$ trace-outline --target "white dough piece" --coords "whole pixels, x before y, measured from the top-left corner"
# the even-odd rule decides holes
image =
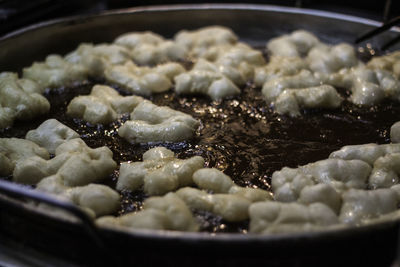
[[[205,191],[189,187],[184,187],[175,192],[176,194],[186,202],[191,208],[195,209],[208,211],[212,211],[215,199],[213,198],[214,194],[210,194]],[[255,188],[251,188],[241,187],[235,185],[229,190],[228,194],[235,195],[246,199],[251,202],[254,202],[270,200],[272,199],[271,193],[265,190]],[[223,195],[222,193],[218,195]]]
[[[206,191],[188,187],[186,187],[178,190],[176,193],[191,209],[203,211],[208,211],[220,216],[225,220],[232,222],[239,222],[248,219],[248,208],[252,202],[252,201],[242,195],[238,194],[208,194]],[[267,200],[267,198],[263,198],[261,201]]]
[[[133,59],[137,63],[143,65],[153,65],[167,62],[172,61],[183,60],[187,55],[187,48],[184,46],[170,40],[166,40],[161,36],[157,34],[147,31],[143,32],[136,32],[126,33],[118,37],[114,42],[119,45],[124,46],[131,50]]]
[[[275,200],[283,202],[292,202],[297,201],[304,204],[309,204],[317,202],[323,203],[331,208],[333,211],[338,212],[340,208],[341,200],[341,194],[336,190],[337,182],[333,185],[322,183],[317,178],[310,174],[307,174],[298,169],[294,169],[285,167],[278,172],[274,172],[272,178],[272,189],[274,193]]]
[[[48,119],[41,124],[37,129],[31,130],[26,134],[25,138],[37,144],[42,147],[46,148],[49,153],[54,154],[57,147],[63,143],[69,140],[80,137],[78,133],[73,130],[55,119]]]
[[[371,167],[366,163],[360,160],[344,160],[331,158],[302,166],[294,169],[285,167],[280,170],[273,173],[271,183],[273,191],[277,200],[287,202],[296,200],[300,194],[304,187],[316,184],[317,183],[323,183],[332,186],[336,191],[341,192],[349,188],[356,188],[363,189],[367,187],[368,178],[371,172]]]
[[[284,167],[279,171],[275,171],[272,176],[271,184],[275,199],[282,202],[292,202],[297,200],[303,188],[307,186],[311,186],[317,184],[317,179],[311,175],[302,173],[298,168],[292,168]]]
[[[400,121],[393,124],[390,129],[390,139],[392,143],[400,143]]]
[[[305,174],[309,174],[316,178],[320,182],[324,183],[331,184],[335,187],[336,182],[343,183],[346,187],[351,188],[365,188],[367,184],[366,182],[368,177],[371,172],[370,166],[366,163],[362,161],[358,160],[349,160],[335,159],[327,159],[308,164],[300,167]]]
[[[225,49],[221,49],[221,52],[217,56],[215,63],[220,68],[221,72],[232,80],[235,84],[239,86],[243,86],[247,82],[254,79],[255,68],[265,65],[266,63],[261,51],[254,49],[243,43],[239,43],[235,45]],[[231,75],[228,73],[235,69],[241,76],[242,81],[232,79]]]
[[[0,129],[6,128],[12,125],[15,117],[15,114],[11,108],[5,107],[0,106]]]
[[[221,171],[217,169],[213,168],[202,168],[193,173],[193,180],[196,185],[200,188],[214,193],[227,194],[232,194],[240,196],[245,198],[251,201],[251,202],[268,200],[272,198],[271,194],[268,191],[256,188],[250,188],[242,187],[235,185],[232,179]]]
[[[165,106],[159,106],[155,105],[149,101],[142,101],[131,114],[131,119],[123,124],[118,130],[118,134],[129,142],[134,143],[161,142],[177,142],[187,140],[191,138],[199,124],[199,122],[190,115],[177,111]]]
[[[150,149],[143,154],[143,161],[152,160],[160,160],[162,159],[169,160],[173,158],[175,158],[175,156],[174,152],[164,147],[156,147],[151,149]]]
[[[113,44],[100,44],[96,45],[85,43],[83,43],[74,51],[65,56],[65,60],[76,65],[82,66],[89,71],[89,75],[103,77],[104,75],[104,70],[108,67],[112,65],[119,65],[123,64],[131,59],[131,54],[130,50],[125,47],[119,45]]]
[[[385,70],[375,70],[375,73],[380,87],[384,92],[386,98],[389,98],[398,101],[400,101],[400,82],[399,78],[397,78],[391,73]]]
[[[133,212],[122,215],[118,217],[111,216],[107,216],[101,217],[96,220],[96,224],[100,226],[113,228],[117,228],[137,230],[143,229],[156,230],[165,230],[169,228],[170,223],[166,213],[160,210],[154,209],[146,209],[136,213]]]
[[[48,160],[50,156],[47,150],[39,146],[33,142],[28,140],[16,138],[0,138],[0,175],[6,176],[11,174],[14,170],[15,166],[19,161],[23,161],[27,158],[36,156],[44,160]]]
[[[391,153],[393,154],[388,154],[384,156],[380,157],[374,162],[372,172],[369,178],[369,183],[370,187],[374,189],[379,188],[388,188],[399,183],[400,165],[400,153]]]
[[[0,153],[0,175],[6,176],[12,174],[13,170],[14,170],[15,166],[11,160],[7,157],[6,157],[4,153]]]
[[[169,230],[194,231],[198,231],[198,226],[190,210],[184,202],[174,193],[169,193],[162,197],[153,197],[149,198],[145,201],[143,206],[145,210],[148,209],[154,209],[162,211],[166,214],[169,221]]]
[[[234,45],[222,45],[214,47],[207,51],[207,55],[203,58],[199,58],[194,66],[193,65],[192,71],[197,70],[203,70],[221,74],[231,80],[236,86],[243,86],[247,81],[253,80],[254,76],[255,68],[265,65],[264,57],[260,51],[254,49],[243,43],[238,43]]]
[[[240,186],[235,185],[230,188],[228,193],[231,194],[237,195],[243,197],[248,200],[252,202],[264,201],[273,199],[271,193],[265,190],[257,188],[244,187],[240,187]]]
[[[248,219],[248,206],[253,202],[270,200],[271,196],[270,193],[264,190],[253,188],[245,188],[234,185],[234,184],[230,177],[218,170],[213,168],[203,168],[196,171],[193,175],[193,180],[198,187],[207,191],[211,191],[216,194],[209,194],[204,191],[192,188],[183,188],[177,191],[177,195],[183,199],[189,207],[193,209],[204,210],[217,214],[227,221],[236,222]]]
[[[246,81],[247,78],[244,75],[239,69],[231,66],[226,66],[220,65],[214,62],[211,62],[205,59],[201,58],[199,58],[195,64],[192,69],[192,72],[197,71],[203,71],[216,73],[221,75],[224,76],[232,81],[235,85],[239,86],[243,85]]]
[[[331,74],[327,76],[318,73],[316,75],[320,77],[323,82],[339,87],[345,88],[351,90],[352,94],[350,98],[350,101],[356,104],[363,105],[372,105],[377,104],[385,98],[388,98],[396,100],[400,100],[400,82],[389,72],[382,70],[372,70],[361,65],[357,67],[349,69],[343,69],[336,73]]]
[[[81,82],[87,79],[88,74],[89,70],[86,66],[72,62],[67,61],[59,55],[50,55],[46,57],[45,62],[36,62],[31,66],[23,69],[23,77],[36,81],[43,89],[63,86],[70,85],[77,82]]]
[[[148,96],[154,93],[160,93],[169,90],[172,86],[172,79],[179,74],[185,71],[181,65],[177,63],[168,63],[157,66],[153,68],[145,67],[140,67],[131,62],[128,62],[123,65],[110,66],[105,71],[105,76],[108,81],[119,85],[133,93],[136,94]]]
[[[132,57],[134,62],[143,65],[152,65],[164,63],[171,61],[175,61],[184,60],[187,56],[188,52],[186,47],[170,40],[166,40],[161,43],[156,45],[148,44],[141,44],[135,47],[132,51]]]
[[[114,41],[115,44],[127,47],[127,48],[132,49],[142,44],[158,45],[159,44],[165,41],[165,40],[161,35],[154,33],[150,31],[144,31],[142,32],[131,32],[125,33],[117,37]]]
[[[130,213],[117,217],[108,216],[100,218],[95,222],[99,225],[109,227],[123,227],[134,230],[144,229],[163,230],[189,231],[193,232],[198,231],[198,225],[189,209],[181,199],[173,193],[169,193],[163,197],[152,197],[147,199],[144,204],[144,209],[136,213]]]
[[[367,190],[351,189],[343,194],[343,203],[340,214],[339,218],[341,222],[348,224],[360,224],[367,220],[379,217],[381,215],[396,211],[398,203],[399,203],[398,198],[396,191],[388,188],[388,189]]]
[[[305,204],[310,204],[319,202],[324,204],[331,208],[337,215],[340,210],[342,202],[341,194],[336,191],[333,187],[327,184],[321,183],[320,184],[310,185],[306,185],[301,191],[299,195],[298,202]]]
[[[68,105],[66,114],[72,117],[81,118],[86,121],[95,124],[99,123],[104,124],[117,120],[120,115],[126,113],[131,113],[144,99],[138,96],[121,96],[117,91],[110,87],[102,85],[95,85],[92,89],[90,95],[80,96],[75,97]]]
[[[380,145],[371,143],[369,144],[355,145],[343,146],[340,150],[332,152],[329,157],[332,158],[338,158],[347,160],[351,160],[356,159],[361,160],[367,163],[372,166],[377,159],[384,156],[388,154],[396,153],[400,153],[400,144],[386,144]]]
[[[231,178],[220,171],[214,168],[203,168],[196,171],[193,175],[193,180],[199,188],[213,191],[215,193],[228,193],[230,189],[234,184]]]
[[[321,83],[320,79],[316,78],[309,70],[303,70],[296,74],[291,76],[287,76],[279,77],[269,80],[263,85],[262,89],[262,93],[266,99],[267,103],[271,103],[276,100],[281,93],[286,89],[291,88],[306,88],[320,85]]]
[[[367,67],[371,69],[378,70],[385,70],[391,72],[398,79],[400,79],[400,51],[396,51],[383,56],[375,56],[367,63]]]
[[[49,160],[34,156],[18,161],[13,173],[13,180],[17,182],[28,184],[36,184],[44,178],[54,175],[59,175],[62,179],[64,186],[82,186],[94,182],[100,181],[108,176],[118,167],[112,158],[113,155],[110,149],[106,147],[101,147],[94,149],[89,148],[80,137],[68,141],[58,146],[55,152],[55,157]]]
[[[372,105],[377,104],[383,100],[385,96],[384,93],[378,85],[374,83],[360,81],[360,80],[356,79],[351,88],[352,94],[350,98],[350,101],[356,104],[361,105]]]
[[[27,79],[18,79],[18,75],[14,73],[4,72],[0,74],[0,129],[12,126],[14,119],[24,120],[28,120],[40,115],[46,114],[50,110],[50,105],[46,98],[40,94],[42,89],[34,82]]]
[[[172,82],[173,82],[174,77],[184,72],[185,72],[185,68],[180,64],[175,62],[167,62],[169,63],[159,64],[151,69],[155,71],[154,72],[164,75]]]
[[[398,199],[399,202],[400,200],[400,184],[397,184],[389,188],[396,192]]]
[[[69,189],[71,188],[70,186],[66,186],[64,183],[63,178],[59,175],[53,175],[45,178],[38,182],[36,186],[36,189],[41,191],[44,192],[60,196],[61,195]]]
[[[335,88],[329,85],[319,85],[321,86],[298,89],[287,89],[282,92],[278,97],[275,102],[275,109],[277,113],[282,114],[287,114],[293,117],[300,115],[300,108],[336,108],[340,106],[343,100],[341,96],[337,92]]]
[[[157,147],[151,149],[144,153],[143,158],[143,162],[121,163],[120,172],[116,188],[119,190],[136,190],[144,185],[144,191],[150,195],[162,195],[181,187],[191,185],[193,182],[192,176],[195,171],[203,167],[204,163],[203,157],[195,156],[184,160],[175,158],[174,153],[170,150],[163,147]]]
[[[93,212],[96,217],[111,214],[117,211],[120,205],[120,197],[118,193],[107,186],[98,184],[89,184],[84,186],[70,187],[65,185],[62,176],[57,174],[46,178],[39,182],[37,186],[37,190],[55,195],[71,201],[73,203],[85,209],[88,209]]]
[[[17,73],[9,72],[1,72],[0,75],[0,80],[8,81],[16,83],[18,86],[20,88],[27,93],[30,94],[36,93],[41,94],[43,93],[45,88],[41,87],[38,83],[30,79],[20,78],[19,78]]]
[[[214,194],[212,197],[214,205],[213,208],[213,213],[219,215],[226,220],[230,222],[237,222],[245,220],[249,218],[248,209],[252,202],[243,197],[238,195],[230,194]]]
[[[321,203],[314,203],[309,205],[305,205],[297,203],[283,203],[268,201],[266,202],[260,202],[254,203],[249,207],[250,221],[250,232],[255,233],[269,234],[276,233],[285,233],[307,231],[321,230],[338,223],[338,217],[329,207]]]
[[[189,51],[189,55],[195,58],[200,57],[204,54],[211,48],[217,45],[231,45],[237,42],[238,38],[231,30],[225,27],[219,26],[210,26],[191,31],[183,30],[177,33],[174,38],[177,44],[185,47]]]
[[[333,73],[338,71],[343,68],[350,68],[358,65],[359,64],[354,47],[348,44],[344,43],[337,44],[339,45],[329,46],[324,44],[320,44],[312,48],[309,52],[306,60],[308,63],[311,70],[315,72],[328,73]]]
[[[274,56],[294,57],[298,57],[303,55],[307,55],[308,51],[312,48],[320,43],[319,39],[311,33],[303,30],[298,30],[293,32],[289,35],[283,35],[272,39],[267,43],[267,48],[271,53]]]
[[[120,204],[120,197],[118,193],[107,186],[98,184],[90,184],[85,186],[75,187],[69,189],[64,193],[71,199],[73,203],[79,206],[91,209],[95,212],[96,217],[111,214],[115,212],[119,208]]]
[[[226,66],[238,67],[242,63],[244,62],[250,65],[258,66],[265,65],[266,63],[261,51],[254,49],[248,45],[244,43],[236,43],[238,44],[227,46],[222,46],[225,47],[221,51],[216,58],[216,63]]]
[[[209,96],[213,100],[217,100],[236,95],[240,93],[240,89],[227,77],[220,73],[207,70],[195,69],[178,75],[174,78],[175,84],[175,91],[179,94],[204,94]]]
[[[177,196],[183,200],[186,204],[189,207],[194,210],[208,211],[211,212],[213,211],[214,203],[213,195],[208,193],[205,191],[190,187],[183,187],[175,192]]]
[[[303,69],[307,69],[307,64],[302,58],[298,57],[292,57],[276,56],[272,55],[267,65],[258,67],[255,68],[254,81],[256,85],[261,87],[266,82],[272,79],[284,76],[293,76],[299,72]]]

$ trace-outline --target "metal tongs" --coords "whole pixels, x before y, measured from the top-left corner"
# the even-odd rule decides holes
[[[385,23],[381,26],[371,31],[370,31],[359,37],[355,40],[355,44],[357,44],[368,39],[377,35],[385,31],[398,24],[400,24],[400,16],[398,16]],[[386,43],[381,46],[380,50],[385,50],[399,41],[400,41],[400,35]]]

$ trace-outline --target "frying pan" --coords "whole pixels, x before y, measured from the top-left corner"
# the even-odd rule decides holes
[[[335,265],[363,265],[388,266],[396,259],[398,233],[398,221],[389,221],[371,225],[336,230],[307,233],[264,235],[266,236],[229,234],[188,233],[164,231],[145,231],[129,232],[107,229],[98,229],[80,210],[38,194],[27,188],[0,180],[0,244],[14,251],[19,251],[23,254],[35,251],[34,255],[48,255],[65,260],[65,265],[74,264],[96,266],[100,265],[173,266],[204,266],[208,265],[229,266],[267,265],[272,266]],[[356,37],[381,24],[365,19],[332,13],[293,8],[259,5],[220,5],[209,4],[205,5],[186,5],[137,8],[113,11],[97,15],[75,17],[50,21],[30,26],[0,38],[0,71],[20,71],[23,67],[31,65],[33,61],[43,60],[46,55],[53,53],[64,54],[74,49],[82,42],[109,42],[119,35],[129,31],[152,31],[169,38],[181,29],[194,29],[209,25],[221,25],[229,27],[244,41],[255,47],[263,47],[268,39],[298,29],[308,30],[316,34],[322,41],[334,44],[341,42],[353,42]],[[56,206],[72,213],[77,219],[73,221],[47,214],[24,203],[25,199],[32,199]],[[398,29],[393,29],[370,41],[373,47],[377,47],[400,34]]]

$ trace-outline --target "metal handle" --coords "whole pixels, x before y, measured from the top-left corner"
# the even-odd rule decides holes
[[[87,231],[89,235],[97,246],[101,251],[103,256],[111,256],[105,244],[101,238],[98,229],[91,218],[81,209],[75,205],[69,202],[52,197],[48,194],[44,194],[29,187],[17,184],[4,180],[0,179],[0,193],[15,198],[22,198],[37,201],[51,206],[56,207],[73,215],[81,221],[83,226]],[[7,200],[0,198],[0,201],[4,201],[7,202]]]

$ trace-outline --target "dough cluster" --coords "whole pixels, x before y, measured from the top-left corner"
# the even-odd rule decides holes
[[[239,95],[243,87],[250,82],[261,88],[266,101],[277,113],[293,117],[300,116],[302,110],[311,108],[334,109],[339,107],[345,99],[335,90],[345,89],[352,93],[347,100],[358,105],[369,106],[378,104],[387,98],[398,101],[400,97],[400,79],[399,51],[380,57],[375,57],[369,62],[365,64],[358,60],[355,49],[349,44],[341,43],[334,45],[327,45],[310,32],[299,30],[271,39],[266,45],[270,62],[266,62],[261,51],[255,49],[244,43],[228,28],[220,26],[210,26],[194,30],[181,30],[171,39],[166,39],[158,34],[147,31],[126,33],[116,38],[113,43],[92,44],[84,42],[75,50],[64,56],[50,55],[42,62],[37,62],[23,70],[23,78],[36,82],[39,88],[35,92],[43,93],[46,88],[52,88],[81,83],[91,77],[100,78],[133,94],[149,97],[153,94],[165,92],[172,89],[178,94],[186,95],[197,94],[206,95],[216,101]],[[0,108],[0,128],[9,127],[15,118],[23,118],[12,107],[2,104]],[[39,108],[29,108],[34,110],[31,117],[47,112],[42,102]],[[193,66],[181,65],[185,61],[193,61]]]
[[[143,97],[172,90],[181,95],[206,95],[215,101],[238,96],[248,83],[260,88],[266,102],[278,113],[294,117],[301,116],[302,109],[317,108],[338,108],[345,99],[357,105],[368,106],[377,104],[385,99],[400,100],[400,53],[396,52],[373,59],[365,64],[358,60],[354,48],[348,44],[326,45],[311,33],[301,30],[272,39],[265,45],[270,55],[267,64],[262,52],[242,43],[230,29],[219,26],[180,31],[171,40],[150,32],[132,32],[119,36],[110,44],[82,44],[75,50],[64,56],[51,54],[42,62],[36,62],[22,70],[22,79],[15,73],[4,72],[0,74],[0,129],[10,127],[15,120],[28,120],[47,113],[51,107],[43,95],[47,90],[82,83],[91,78],[102,79],[108,84],[133,95],[123,96],[110,86],[95,85],[90,94],[75,97],[68,105],[67,114],[93,124],[109,124],[129,113],[129,118],[118,130],[119,136],[134,144],[140,143],[181,142],[192,138],[200,122],[191,116],[164,106],[158,106]],[[392,144],[369,144],[346,146],[334,152],[326,159],[295,168],[284,167],[272,175],[272,193],[262,189],[240,187],[228,176],[215,168],[204,168],[205,160],[198,156],[180,160],[171,150],[157,146],[143,154],[143,162],[121,162],[116,189],[120,192],[142,190],[150,197],[145,200],[142,210],[115,217],[120,205],[120,193],[100,183],[118,169],[110,149],[106,147],[89,148],[77,133],[53,118],[27,133],[25,139],[0,138],[0,176],[12,176],[13,181],[36,186],[38,190],[56,195],[79,206],[97,219],[98,225],[134,229],[147,229],[189,231],[199,231],[199,225],[194,214],[201,212],[211,213],[227,222],[249,221],[250,232],[263,234],[305,231],[317,231],[345,225],[363,225],[384,218],[397,218],[400,199],[400,123],[394,124],[390,130]],[[352,94],[346,99],[337,92],[338,88],[346,90]]]
[[[42,91],[42,87],[35,82],[29,79],[19,79],[17,73],[4,72],[0,74],[0,129],[9,127],[13,125],[14,120],[29,120],[37,116],[49,113],[50,105],[46,98],[41,95]]]
[[[191,56],[197,59],[196,63],[190,71],[181,74],[175,77],[175,91],[180,94],[203,94],[207,95],[213,100],[219,100],[227,97],[231,97],[240,93],[239,87],[254,79],[255,68],[266,64],[261,52],[252,48],[245,44],[237,41],[238,38],[228,29],[221,27],[208,27],[195,31],[183,31],[177,34],[175,38],[177,42],[185,45],[188,49]],[[209,36],[210,33],[218,35],[213,36]]]
[[[183,67],[180,64],[171,62],[151,68],[145,66],[141,68],[130,61],[122,65],[111,66],[105,70],[105,78],[110,82],[118,85],[134,94],[148,96],[154,93],[159,93],[167,91],[171,89],[173,84],[172,82],[174,77],[185,71]]]
[[[119,179],[116,186],[117,190],[129,190],[133,191],[139,189],[143,186],[144,191],[149,195],[162,195],[175,190],[180,187],[187,186],[193,184],[193,173],[204,166],[204,158],[197,156],[185,160],[177,159],[172,151],[162,147],[157,147],[149,150],[143,154],[143,162],[127,162],[121,163]]]
[[[275,199],[280,203],[270,204],[265,204],[265,209],[261,210],[261,206],[254,210],[250,209],[251,230],[258,232],[292,231],[319,229],[328,222],[333,226],[337,224],[358,225],[366,224],[378,220],[383,216],[389,219],[398,216],[397,208],[400,202],[399,177],[400,171],[398,167],[400,158],[400,144],[393,143],[381,145],[370,144],[346,146],[332,153],[328,159],[295,168],[286,167],[273,173],[272,180],[272,189]],[[287,220],[279,216],[289,216],[284,209],[305,210],[293,217],[289,225],[281,226],[281,220]],[[316,204],[320,205],[321,213],[325,218],[314,219],[311,206]],[[274,211],[276,215],[268,214],[267,210]],[[256,220],[253,225],[253,215]],[[306,212],[306,208],[311,209]]]
[[[123,46],[130,50],[132,55],[133,61],[138,64],[143,65],[154,65],[171,61],[175,61],[184,60],[187,56],[188,52],[186,46],[174,41],[165,39],[161,36],[151,32],[147,31],[145,32],[133,32],[124,34],[118,37],[114,42],[115,44]]]
[[[88,147],[81,138],[76,138],[65,142],[56,148],[55,157],[49,160],[36,156],[25,158],[17,163],[13,173],[13,180],[19,183],[30,184],[35,184],[47,177],[55,175],[61,177],[63,182],[67,186],[79,186],[103,180],[115,170],[117,165],[112,158],[112,153],[110,149],[106,147],[101,147],[94,149]]]
[[[102,85],[97,85],[92,88],[90,95],[78,96],[72,99],[67,108],[66,114],[72,117],[81,118],[86,121],[95,124],[100,123],[107,124],[118,119],[123,114],[132,112],[144,99],[138,96],[121,96],[117,91],[110,87]]]
[[[28,131],[25,137],[26,140],[29,140],[44,148],[51,154],[55,154],[57,147],[69,140],[80,137],[78,133],[73,130],[55,119],[50,119],[45,121],[36,129]]]
[[[55,87],[67,86],[79,82],[86,80],[88,75],[89,71],[88,67],[79,64],[75,64],[66,60],[59,55],[50,55],[46,57],[45,62],[36,62],[31,66],[23,69],[23,78],[30,79],[35,81],[44,89]]]
[[[97,85],[93,87],[90,95],[78,96],[71,100],[67,108],[67,115],[73,117],[82,119],[93,124],[107,124],[117,120],[124,114],[130,114],[130,120],[126,121],[118,130],[119,135],[131,143],[166,142],[175,142],[184,141],[192,138],[200,123],[190,115],[172,109],[166,106],[158,106],[147,100],[139,96],[121,96],[117,91],[110,87],[102,85]]]
[[[174,193],[169,193],[162,197],[151,197],[146,200],[141,211],[134,213],[130,213],[117,217],[109,216],[101,217],[95,222],[99,225],[113,228],[118,227],[123,227],[123,229],[130,229],[134,230],[141,229],[164,230],[191,231],[197,231],[199,227],[188,206]]]
[[[130,115],[130,120],[126,121],[118,130],[118,134],[129,142],[134,143],[161,142],[176,142],[188,140],[193,137],[194,133],[199,125],[199,121],[187,114],[172,109],[166,106],[158,106],[146,100],[140,103],[133,111]]]
[[[118,193],[107,186],[94,183],[102,180],[109,176],[118,166],[112,158],[112,152],[106,147],[92,149],[88,147],[76,132],[54,119],[49,119],[41,124],[37,129],[27,132],[26,139],[10,138],[0,138],[0,176],[12,175],[13,181],[24,184],[36,185],[36,189],[45,192],[50,193],[73,203],[81,207],[93,217],[101,216],[114,213],[120,207],[120,197]],[[50,159],[50,153],[55,155]],[[46,210],[52,209],[46,206]]]
[[[108,216],[100,218],[96,221],[100,225],[111,227],[123,227],[134,230],[141,229],[148,229],[194,231],[198,231],[198,225],[191,211],[204,211],[212,213],[230,222],[239,222],[249,218],[248,210],[252,202],[271,200],[272,196],[268,191],[252,188],[246,188],[235,185],[231,178],[220,171],[212,168],[202,168],[205,160],[197,156],[184,160],[175,159],[173,152],[163,147],[157,147],[147,151],[143,156],[143,162],[121,163],[120,174],[117,184],[117,190],[135,190],[144,185],[144,191],[150,195],[158,194],[164,197],[150,197],[144,203],[143,210],[118,217]],[[195,184],[199,189],[190,186]],[[172,192],[179,188],[176,192]]]
[[[267,47],[271,55],[269,63],[255,69],[255,84],[262,87],[262,91],[267,103],[271,105],[278,114],[285,114],[293,117],[301,115],[300,110],[306,108],[335,108],[339,107],[343,99],[335,90],[339,88],[351,91],[351,96],[347,99],[356,105],[369,106],[377,104],[387,98],[398,101],[400,96],[400,86],[397,62],[398,52],[375,58],[366,64],[357,59],[356,51],[351,45],[343,43],[331,46],[323,43],[314,35],[301,29],[290,34],[275,38],[268,42]],[[310,97],[314,95],[319,97]]]

